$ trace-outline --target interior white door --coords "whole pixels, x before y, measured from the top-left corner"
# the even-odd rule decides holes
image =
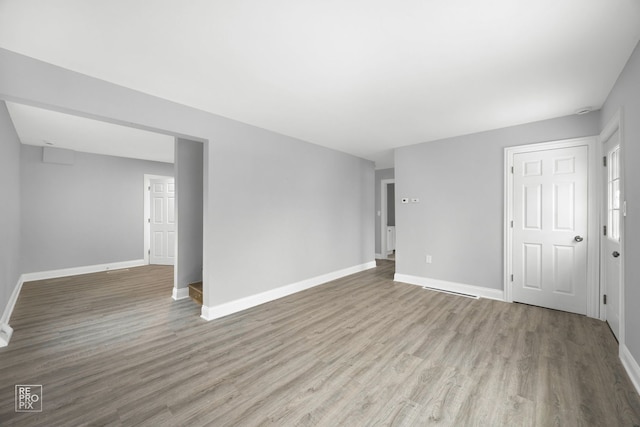
[[[619,340],[620,312],[621,265],[621,245],[620,241],[621,231],[622,209],[620,193],[621,188],[619,131],[615,131],[604,144],[603,149],[605,157],[603,179],[604,198],[603,209],[603,220],[605,228],[601,236],[601,260],[603,285],[606,297],[605,318],[614,334]]]
[[[150,243],[149,264],[173,265],[175,260],[175,239],[176,235],[175,230],[175,186],[173,177],[164,179],[150,179]]]
[[[395,226],[388,226],[387,229],[387,254],[393,253],[395,249],[395,243],[396,237],[395,239],[396,233]]]
[[[588,146],[579,146],[514,154],[513,201],[512,268],[513,276],[512,293],[514,301],[586,315],[587,275]]]

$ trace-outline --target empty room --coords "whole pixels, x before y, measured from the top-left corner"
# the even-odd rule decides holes
[[[345,425],[538,426],[640,426],[640,241],[640,167],[640,0],[453,1],[191,2],[0,0],[0,178],[6,184],[0,210],[0,426],[148,425],[161,426]]]

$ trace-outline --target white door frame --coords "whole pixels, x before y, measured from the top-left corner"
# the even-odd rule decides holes
[[[144,263],[149,265],[150,259],[149,255],[151,242],[150,241],[150,225],[149,220],[151,212],[150,203],[150,181],[153,179],[172,179],[175,177],[149,174],[144,174],[143,190],[144,198],[143,220],[144,228]],[[177,241],[177,233],[176,235],[176,243]],[[177,253],[177,246],[176,248],[176,255]],[[176,228],[176,234],[177,232],[177,226]]]
[[[600,198],[599,172],[597,160],[599,156],[597,137],[594,136],[509,147],[505,147],[504,166],[504,266],[503,286],[505,293],[505,301],[513,303],[513,297],[511,275],[513,274],[512,267],[513,250],[512,243],[513,235],[511,225],[513,218],[513,182],[514,178],[512,171],[514,164],[514,156],[520,153],[583,146],[588,146],[588,216],[587,257],[587,302],[586,313],[588,317],[600,318],[599,259],[599,237],[598,230],[599,226],[600,208],[599,204]]]
[[[381,227],[380,231],[381,241],[380,254],[383,260],[388,258],[387,247],[387,221],[388,217],[387,200],[387,184],[395,184],[395,179],[381,179],[381,210]]]
[[[625,153],[623,129],[622,123],[623,117],[622,111],[620,108],[610,120],[602,131],[598,140],[598,158],[602,158],[604,154],[603,145],[617,131],[619,132],[618,136],[620,148],[620,174],[621,178],[620,198],[622,206],[622,215],[620,223],[620,245],[621,249],[620,264],[619,317],[619,346],[621,350],[625,345],[625,311],[624,307],[625,281],[624,275],[625,257],[624,243],[625,237],[626,200],[625,193],[625,166],[624,157]],[[606,282],[602,276],[600,276],[603,285],[600,290],[600,314],[599,318],[604,321],[606,320],[606,309],[604,305],[603,297],[607,292],[604,285]],[[607,218],[603,217],[602,212],[606,203],[603,199],[605,193],[603,188],[600,188],[600,201],[601,205],[600,214],[599,239],[600,237],[600,231],[607,222]],[[602,187],[602,173],[606,173],[605,168],[600,167],[599,180]],[[610,254],[600,253],[600,262],[604,262],[604,257]]]

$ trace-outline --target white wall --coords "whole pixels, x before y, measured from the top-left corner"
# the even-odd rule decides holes
[[[368,263],[374,260],[374,166],[371,162],[121,87],[0,49],[0,69],[4,70],[0,84],[0,98],[42,106],[52,109],[168,133],[178,137],[205,142],[204,159],[204,302],[210,306],[221,304],[343,269]]]
[[[23,145],[21,152],[21,176],[20,183],[22,227],[21,273],[29,273],[144,259],[144,174],[173,176],[173,164],[75,152],[73,164],[43,163],[43,148]]]
[[[599,134],[599,112],[582,116],[571,116],[421,144],[398,149],[395,153],[395,182],[396,200],[404,197],[420,199],[420,203],[396,204],[396,273],[400,274],[501,290],[503,286],[503,223],[504,147]],[[431,265],[424,262],[427,254],[433,256]]]
[[[640,362],[640,311],[637,306],[640,300],[640,238],[640,166],[640,102],[640,43],[635,49],[608,97],[602,109],[600,125],[602,129],[620,108],[622,112],[623,158],[624,169],[625,197],[627,201],[627,215],[625,219],[624,251],[625,309],[625,343],[635,361]]]

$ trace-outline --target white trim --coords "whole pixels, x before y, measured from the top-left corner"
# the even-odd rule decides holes
[[[0,319],[0,325],[8,325],[14,308],[16,303],[23,284],[24,283],[23,276],[20,277],[8,301],[2,316]]]
[[[606,141],[614,134],[616,130],[621,130],[622,114],[622,108],[620,108],[612,117],[600,134],[601,141]]]
[[[168,176],[149,174],[144,174],[143,185],[144,185],[143,190],[143,218],[144,236],[143,257],[145,264],[149,264],[150,260],[149,254],[150,248],[150,225],[149,221],[151,208],[150,205],[150,181],[153,179],[175,179],[174,177]]]
[[[509,147],[504,148],[504,221],[503,225],[504,247],[503,277],[504,301],[513,302],[511,277],[512,271],[512,230],[509,223],[513,218],[512,196],[513,192],[513,175],[510,171],[514,164],[513,159],[515,154],[536,151],[584,146],[588,147],[589,170],[588,175],[588,236],[599,236],[599,221],[600,213],[599,202],[600,196],[599,185],[597,136],[578,138]],[[587,239],[587,288],[586,315],[590,317],[599,318],[600,313],[599,280],[599,238],[597,239]]]
[[[21,275],[8,301],[3,313],[2,317],[0,319],[0,347],[4,347],[8,345],[12,335],[13,331],[9,324],[10,319],[16,303],[18,299],[22,286],[24,282],[23,275]]]
[[[69,268],[37,272],[23,274],[21,279],[25,282],[71,276],[114,270],[137,267],[146,265],[145,261],[142,259],[127,261],[93,265]]]
[[[620,189],[620,197],[623,204],[626,203],[625,181],[625,161],[624,163],[625,149],[623,123],[623,111],[621,106],[613,116],[600,134],[598,141],[598,158],[601,158],[603,154],[603,145],[617,130],[619,133],[619,143],[621,156],[620,167],[621,184]],[[625,332],[625,266],[625,253],[624,248],[626,219],[623,215],[620,222],[620,239],[621,255],[619,300],[618,304],[619,308],[619,325],[618,336],[621,355],[622,355],[622,348],[626,349]],[[605,204],[603,182],[601,172],[598,177],[599,186],[599,214],[600,221],[598,233],[600,242],[602,238],[599,231],[606,222],[606,218],[602,217]],[[600,319],[606,322],[606,310],[603,303],[603,295],[607,293],[605,286],[605,281],[601,272],[600,276],[601,284],[599,297],[600,309]],[[604,263],[605,253],[599,253],[598,262]]]
[[[423,287],[427,287],[448,292],[452,292],[465,294],[493,300],[504,301],[504,293],[502,290],[483,287],[475,285],[465,284],[417,276],[401,274],[394,274],[394,281]]]
[[[353,274],[376,267],[376,261],[370,261],[370,262],[347,268],[280,287],[264,292],[239,299],[218,305],[210,307],[202,305],[201,317],[206,320],[213,320],[263,304],[319,285]]]
[[[620,359],[626,371],[638,394],[640,394],[640,366],[634,358],[630,351],[626,346],[621,344],[620,349]]]
[[[188,287],[184,288],[178,288],[174,287],[172,292],[172,296],[173,300],[180,300],[184,299],[189,298],[189,289]]]
[[[599,216],[601,211],[600,204],[601,195],[600,188],[600,176],[598,164],[600,149],[599,151],[596,135],[588,146],[589,166],[588,183],[588,223],[587,225],[590,236],[599,236],[600,232],[600,225]],[[587,308],[586,315],[593,318],[599,318],[600,314],[600,245],[599,238],[591,238],[587,250]]]
[[[8,346],[10,340],[13,332],[13,330],[9,325],[8,323],[1,323],[0,326],[0,348]]]
[[[381,245],[380,249],[381,251],[379,259],[388,259],[388,255],[393,252],[386,251],[387,245],[387,221],[388,217],[387,200],[387,195],[388,191],[387,184],[395,184],[395,178],[391,179],[381,179],[381,204],[380,208],[381,215],[380,219],[381,223],[380,235],[381,239],[380,238]]]

